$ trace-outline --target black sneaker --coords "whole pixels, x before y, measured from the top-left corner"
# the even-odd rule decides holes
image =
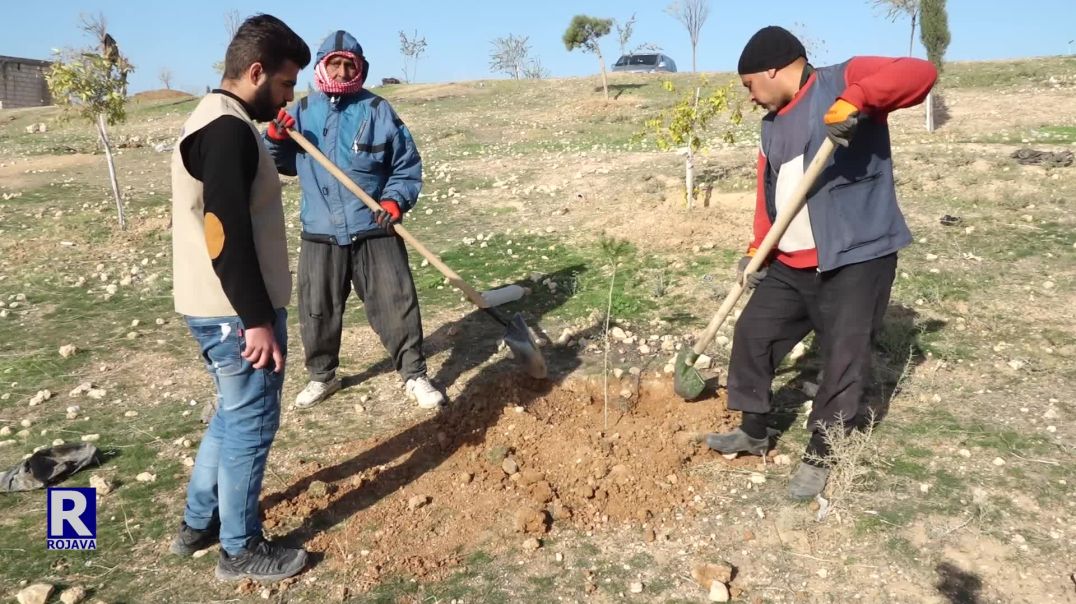
[[[242,553],[232,556],[222,549],[215,574],[220,581],[236,581],[246,578],[263,582],[272,582],[285,579],[299,573],[306,564],[307,552],[301,548],[291,548],[257,537],[250,540],[247,547]]]
[[[219,541],[219,523],[213,522],[206,530],[197,530],[186,525],[185,521],[182,521],[177,535],[170,546],[171,553],[184,556],[190,556],[196,552],[208,548]]]

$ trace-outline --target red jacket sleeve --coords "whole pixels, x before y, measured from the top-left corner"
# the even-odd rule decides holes
[[[767,164],[767,159],[760,149],[758,154],[756,207],[753,225],[753,239],[747,251],[747,256],[753,256],[761,244],[771,225],[767,210],[766,201],[765,182],[764,177]]]
[[[851,58],[845,69],[846,89],[838,96],[870,115],[883,116],[895,110],[912,106],[922,102],[933,86],[937,78],[937,70],[930,62],[909,57],[896,58],[863,56]]]

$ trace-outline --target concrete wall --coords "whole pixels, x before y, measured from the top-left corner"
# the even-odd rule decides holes
[[[41,106],[49,105],[52,101],[47,86],[44,75],[50,64],[50,62],[4,56],[0,56],[0,109]]]

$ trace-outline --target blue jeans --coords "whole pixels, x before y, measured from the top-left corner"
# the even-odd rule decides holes
[[[208,529],[215,515],[220,517],[220,546],[231,555],[241,553],[250,538],[262,535],[259,500],[268,454],[280,422],[280,404],[284,375],[269,368],[257,370],[240,355],[245,346],[241,319],[234,317],[186,317],[188,325],[201,350],[202,357],[217,386],[218,405],[201,442],[188,488],[184,520],[189,527],[200,530]],[[286,355],[287,333],[285,309],[277,309],[274,331],[276,339]]]

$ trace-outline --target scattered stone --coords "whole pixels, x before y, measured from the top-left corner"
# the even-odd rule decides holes
[[[963,448],[958,451],[958,454],[962,457],[966,458],[970,458],[971,457],[971,453],[968,449],[964,448]]]
[[[81,437],[81,441],[86,442],[97,442],[100,438],[99,434],[93,433],[95,434],[86,434]]]
[[[726,584],[731,582],[733,569],[728,563],[723,562],[721,563],[696,563],[692,568],[691,573],[693,578],[699,585],[705,589],[710,588],[713,583],[717,583]]]
[[[506,446],[497,445],[489,448],[486,453],[486,457],[491,464],[500,465],[508,456],[509,450]]]
[[[513,459],[509,457],[504,459],[501,464],[501,468],[506,474],[510,476],[517,473],[519,469],[518,463]]]
[[[764,484],[767,480],[764,474],[760,474],[762,473],[752,472],[749,478],[751,483],[758,485]]]
[[[38,391],[29,401],[29,406],[33,407],[51,399],[53,393],[49,390],[46,389]]]
[[[522,545],[524,550],[529,551],[535,551],[541,547],[541,542],[538,538],[531,537],[524,541]]]
[[[610,335],[614,338],[619,340],[623,340],[628,337],[626,333],[623,329],[618,326],[615,326],[610,329]]]
[[[105,397],[107,393],[106,390],[98,388],[91,388],[86,392],[86,396],[90,398],[95,400],[99,400]]]
[[[95,474],[89,478],[89,486],[95,489],[98,496],[103,496],[109,494],[113,489],[113,485],[106,477]]]
[[[19,591],[16,597],[19,604],[45,604],[55,589],[53,585],[45,583],[37,583],[29,586]]]
[[[77,347],[71,344],[67,344],[60,347],[58,351],[60,356],[63,358],[69,358],[75,355],[78,351]]]
[[[7,426],[2,426],[4,427],[0,427],[0,437],[4,437],[9,436],[12,432],[11,428]]]
[[[707,355],[703,354],[698,357],[693,366],[696,370],[706,370],[710,369],[713,361],[711,357]]]
[[[555,561],[559,563],[563,562],[564,558],[563,554],[561,552],[557,552],[555,555]]]
[[[314,498],[323,498],[329,495],[329,485],[323,481],[315,480],[310,483],[307,489],[307,496]]]
[[[86,598],[86,590],[81,586],[73,586],[63,591],[60,596],[60,599],[63,604],[79,604]]]
[[[77,397],[91,390],[93,387],[92,383],[88,382],[83,382],[69,392],[69,397]]]
[[[418,495],[411,497],[408,501],[407,507],[410,511],[414,511],[419,509],[425,506],[429,503],[430,499],[427,495]]]
[[[791,464],[791,459],[789,455],[785,454],[778,454],[773,458],[774,464],[782,466],[787,466]]]
[[[129,410],[124,413],[124,417],[132,418],[136,417],[140,414],[136,411],[132,410]]]
[[[731,596],[727,586],[723,583],[714,581],[712,584],[709,591],[709,600],[712,602],[730,602]]]
[[[470,472],[464,472],[460,474],[460,483],[464,485],[469,484],[473,481],[474,474]]]
[[[271,596],[273,591],[269,588],[264,588],[260,593],[260,597],[263,599],[268,600]]]
[[[141,482],[155,482],[156,478],[156,475],[148,472],[141,472],[136,477],[136,481]]]
[[[624,374],[624,370],[620,368],[615,368],[613,371],[613,376],[618,380],[622,378]]]
[[[65,443],[64,439],[54,439],[52,442],[52,446],[55,447],[63,445]]]
[[[993,465],[1000,467],[1000,466],[1004,466],[1006,462],[1003,458],[997,457],[992,461]]]
[[[647,527],[643,529],[643,539],[648,543],[652,543],[656,541],[656,535],[655,530],[651,527]]]
[[[208,554],[209,550],[209,548],[199,550],[195,552],[192,555],[193,558],[200,558]]]
[[[636,581],[631,583],[629,587],[629,591],[634,594],[642,593],[644,587],[642,582]]]

